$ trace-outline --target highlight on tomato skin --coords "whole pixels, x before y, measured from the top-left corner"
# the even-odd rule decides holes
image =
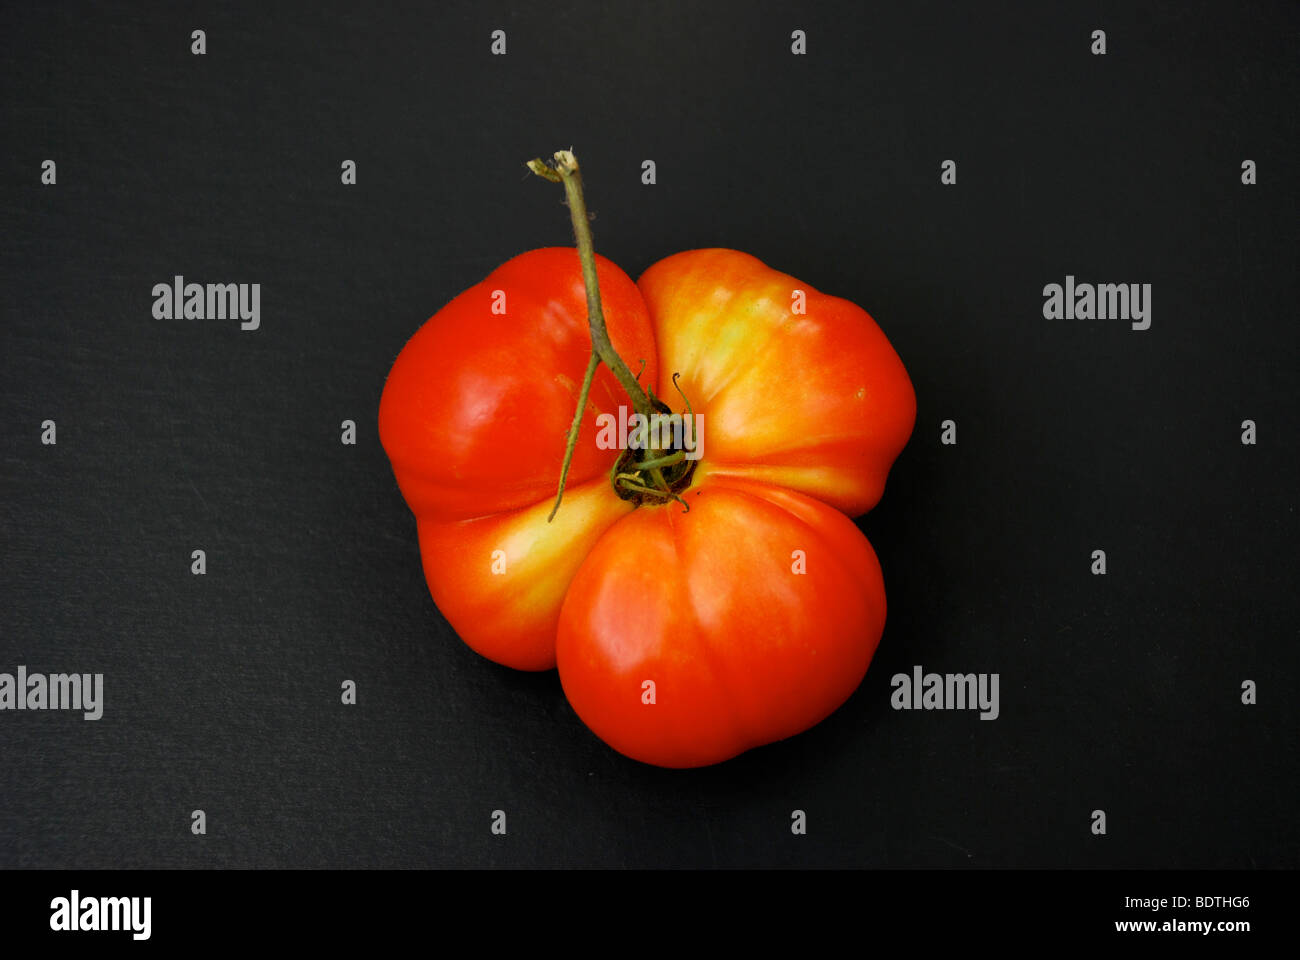
[[[422,324],[399,353],[385,383],[379,406],[379,435],[405,499],[417,517],[464,519],[528,506],[555,497],[568,432],[591,349],[585,290],[578,253],[570,248],[543,248],[515,256],[458,296]],[[597,255],[597,270],[611,341],[635,366],[644,360],[643,382],[655,382],[658,355],[644,302],[634,283],[617,265]],[[579,483],[606,473],[619,452],[598,448],[596,417],[628,403],[625,392],[604,367],[596,375],[570,473],[571,482]]]
[[[558,671],[567,699],[583,722],[612,748],[638,761],[682,769],[721,762],[749,749],[798,734],[820,722],[849,698],[864,676],[884,629],[886,606],[881,567],[867,539],[843,513],[800,493],[735,478],[712,478],[688,492],[689,514],[675,504],[638,509],[607,529],[577,571],[561,610],[557,646]]]

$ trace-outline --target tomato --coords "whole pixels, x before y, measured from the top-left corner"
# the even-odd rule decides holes
[[[635,286],[613,263],[596,258],[610,339],[640,380],[681,414],[687,401],[702,424],[701,457],[676,491],[682,502],[644,502],[616,491],[609,474],[622,450],[601,448],[598,417],[628,409],[629,397],[602,365],[592,387],[560,510],[548,524],[565,440],[591,347],[578,252],[554,248],[519,255],[433,316],[398,356],[380,403],[380,435],[405,498],[417,517],[421,554],[431,594],[450,623],[472,648],[498,662],[521,669],[557,668],[572,708],[599,737],[630,757],[671,768],[709,764],[809,728],[838,707],[860,683],[884,629],[885,599],[879,564],[868,542],[849,518],[873,507],[915,421],[915,396],[901,361],[870,315],[850,302],[821,293],[737,250],[698,250],[677,254],[650,267]],[[507,312],[490,312],[503,293]]]

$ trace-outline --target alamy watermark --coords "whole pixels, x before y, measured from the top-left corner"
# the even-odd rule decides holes
[[[241,329],[247,331],[257,330],[260,326],[260,283],[185,283],[183,275],[176,275],[171,283],[162,282],[154,285],[152,292],[154,298],[153,315],[154,319],[239,319]]]
[[[100,720],[103,712],[103,674],[29,673],[25,665],[19,665],[14,673],[0,673],[0,710],[66,710],[83,711],[84,720]]]
[[[915,665],[911,675],[899,673],[891,677],[891,685],[894,689],[890,705],[896,710],[980,710],[980,720],[996,720],[1000,714],[999,697],[999,674],[978,673],[954,674],[923,673],[921,665]]]
[[[642,450],[681,450],[686,460],[698,460],[702,455],[703,433],[703,414],[654,413],[646,417],[639,413],[629,413],[626,407],[620,405],[617,417],[611,413],[602,413],[597,416],[597,447],[603,450],[621,449]]]
[[[1148,283],[1100,283],[1076,283],[1074,275],[1066,275],[1065,284],[1048,283],[1043,289],[1044,304],[1042,312],[1045,319],[1117,319],[1131,321],[1131,329],[1143,331],[1151,327],[1152,284]]]
[[[148,940],[151,935],[151,897],[84,897],[74,888],[68,897],[57,897],[51,900],[50,930],[58,932],[106,931],[130,931],[134,940]]]

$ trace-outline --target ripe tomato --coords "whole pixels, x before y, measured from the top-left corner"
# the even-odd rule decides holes
[[[848,518],[873,507],[915,420],[915,398],[907,373],[884,335],[861,307],[826,295],[735,250],[700,250],[677,254],[649,268],[636,286],[610,262],[597,258],[601,292],[613,347],[661,398],[678,399],[673,376],[703,423],[702,457],[677,502],[635,504],[618,496],[607,475],[622,451],[598,446],[597,417],[630,404],[603,366],[592,387],[562,506],[547,524],[565,440],[590,348],[580,264],[574,249],[548,249],[517,256],[430,319],[399,355],[380,401],[380,435],[404,495],[416,516],[425,575],[436,604],[466,642],[486,657],[523,670],[557,667],[574,711],[605,741],[631,757],[666,766],[705,765],[808,728],[834,710],[859,684],[882,633],[886,605],[879,566],[869,544]],[[490,312],[504,292],[506,313]]]

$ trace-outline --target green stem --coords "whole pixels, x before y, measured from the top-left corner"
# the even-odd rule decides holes
[[[561,150],[554,155],[556,169],[564,185],[581,263],[588,306],[588,319],[594,351],[610,370],[629,396],[636,411],[646,417],[656,411],[648,397],[610,341],[603,312],[598,282],[593,240],[583,191],[581,174],[576,157],[571,151]]]
[[[636,411],[647,418],[659,411],[613,346],[608,334],[601,301],[594,248],[578,162],[571,150],[561,150],[554,154],[554,167],[539,158],[528,162],[527,166],[534,173],[552,182],[561,182],[565,190],[582,269],[588,309],[588,322],[592,344],[592,352],[580,391],[578,406],[568,434],[556,499],[548,518],[548,524],[554,518],[560,506],[594,375],[600,363],[604,363],[623,387]],[[669,464],[652,459],[640,467],[648,470],[651,480],[666,493],[668,485],[659,467]]]
[[[643,494],[666,500],[670,499],[682,504],[685,512],[689,512],[690,508],[688,503],[676,493],[671,491],[652,488],[620,475],[618,482],[627,488]]]
[[[552,521],[559,508],[571,463],[572,456],[581,429],[582,417],[587,405],[590,390],[600,359],[594,351],[590,358],[580,391],[579,400],[566,442],[566,455],[563,461],[559,487],[554,505],[547,519],[548,523]]]
[[[661,457],[640,461],[636,464],[639,470],[656,469],[667,466],[671,466],[681,462],[685,459],[685,451],[677,451]]]

